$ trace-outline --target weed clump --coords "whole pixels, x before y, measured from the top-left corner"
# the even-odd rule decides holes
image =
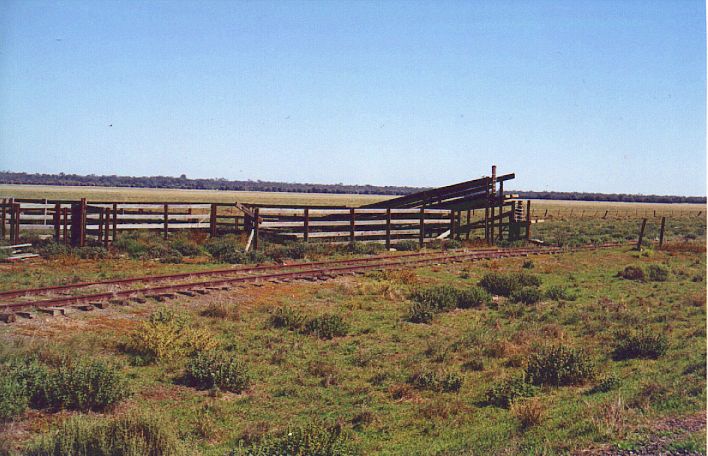
[[[557,301],[565,300],[566,301],[574,301],[577,299],[577,295],[567,288],[559,285],[549,286],[544,295],[549,299]]]
[[[524,375],[515,375],[502,380],[496,383],[486,390],[484,398],[484,404],[505,408],[508,408],[516,399],[535,396],[538,392],[538,388],[528,382]]]
[[[462,377],[457,373],[445,370],[436,370],[426,369],[413,373],[407,382],[416,388],[440,392],[458,392],[463,383]]]
[[[659,282],[664,282],[668,280],[669,274],[669,270],[665,267],[657,264],[653,264],[648,267],[648,272],[647,276],[650,281]]]
[[[64,409],[84,411],[102,411],[108,409],[130,395],[127,383],[117,368],[98,360],[83,360],[73,361],[65,358],[57,368],[51,369],[34,360],[11,363],[0,368],[0,420],[7,420],[22,413],[29,406],[38,409],[48,409],[55,410]]]
[[[537,385],[564,386],[581,384],[595,377],[595,367],[593,361],[583,350],[561,345],[542,347],[530,355],[526,371],[526,375],[530,383]]]
[[[331,339],[335,337],[345,336],[349,330],[349,326],[339,315],[329,314],[325,314],[312,318],[306,322],[303,328],[303,332],[313,335],[321,339]]]
[[[431,323],[434,317],[435,313],[429,305],[415,301],[411,303],[408,311],[407,320],[413,323],[422,323],[427,324]]]
[[[419,246],[419,242],[411,240],[405,240],[400,242],[395,245],[396,250],[401,251],[418,251],[420,247]]]
[[[515,302],[529,305],[537,303],[543,299],[543,295],[540,290],[536,287],[530,286],[525,286],[515,290],[511,292],[510,299]]]
[[[435,312],[440,312],[452,310],[457,306],[457,302],[459,291],[454,287],[446,285],[417,289],[411,294],[410,299],[413,301],[427,306]]]
[[[544,420],[546,409],[538,398],[525,398],[514,401],[511,405],[510,409],[511,413],[520,423],[522,430],[525,430],[538,425]]]
[[[457,307],[462,309],[469,308],[478,307],[491,304],[492,300],[492,296],[487,291],[480,287],[475,286],[458,292],[457,301]]]
[[[169,455],[180,456],[188,454],[171,426],[156,417],[145,415],[125,415],[114,419],[98,420],[94,418],[74,417],[66,421],[54,432],[44,436],[39,442],[31,447],[25,454],[29,456],[58,456],[62,455],[83,456],[149,455]]]
[[[236,304],[230,304],[223,302],[210,302],[205,308],[200,311],[200,315],[205,317],[236,321],[240,320],[240,316],[238,308]]]
[[[515,291],[523,287],[539,287],[541,284],[541,280],[538,276],[524,272],[504,274],[493,272],[484,275],[478,284],[490,293],[495,295],[504,296],[510,296]]]
[[[379,243],[371,242],[354,242],[347,244],[346,251],[352,254],[359,255],[369,255],[379,253],[385,250],[385,246]]]
[[[617,389],[621,384],[620,379],[614,375],[607,375],[602,378],[595,386],[588,391],[588,394],[605,393]]]
[[[303,326],[307,319],[306,315],[296,310],[286,306],[275,309],[271,314],[269,320],[271,326],[275,328],[284,328],[293,331],[299,331]]]
[[[351,456],[359,454],[347,435],[339,425],[329,425],[318,423],[314,423],[303,427],[292,428],[281,434],[265,438],[256,444],[247,448],[240,447],[231,451],[230,456],[262,456],[285,455],[340,456]]]
[[[615,347],[612,356],[614,360],[622,360],[638,358],[651,359],[656,359],[665,354],[668,347],[668,341],[665,335],[652,333],[643,330],[639,332],[623,331],[618,332],[615,337]]]
[[[161,308],[151,314],[148,320],[140,325],[131,335],[124,348],[127,352],[138,356],[138,361],[145,364],[160,362],[169,362],[185,356],[189,356],[201,351],[213,350],[218,346],[218,342],[212,334],[206,330],[193,327],[187,315],[175,312],[168,308]]]
[[[249,386],[249,378],[247,369],[245,365],[234,357],[222,351],[211,351],[207,352],[198,353],[188,361],[186,368],[184,380],[187,385],[195,387],[198,389],[206,389],[219,388],[220,390],[240,393]]]
[[[642,268],[635,266],[628,266],[618,274],[620,277],[627,280],[642,281],[645,279],[645,274]]]

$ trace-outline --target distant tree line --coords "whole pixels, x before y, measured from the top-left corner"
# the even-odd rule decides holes
[[[108,175],[47,174],[0,171],[0,184],[25,184],[71,186],[94,186],[152,188],[245,191],[351,194],[404,195],[428,189],[416,187],[359,185],[294,183],[275,182],[256,180],[239,181],[220,178],[212,179],[191,179],[183,175],[179,177],[163,176],[149,176],[139,177]],[[706,204],[706,196],[675,196],[565,192],[546,191],[542,192],[530,191],[511,191],[526,199],[543,199],[593,201],[663,203],[689,203]]]

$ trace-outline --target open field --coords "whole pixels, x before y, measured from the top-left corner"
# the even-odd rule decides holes
[[[250,382],[241,393],[201,390],[185,384],[184,373],[190,357],[182,355],[160,362],[148,362],[124,348],[152,312],[161,305],[151,302],[93,312],[20,321],[0,327],[3,360],[30,356],[49,366],[61,364],[63,357],[106,360],[127,380],[130,394],[114,408],[88,415],[93,422],[105,422],[117,416],[158,414],[171,427],[188,454],[219,455],[310,424],[321,430],[333,426],[344,445],[362,454],[551,454],[612,448],[639,449],[654,443],[659,434],[663,447],[705,452],[704,424],[683,426],[705,411],[705,253],[662,251],[646,256],[623,248],[523,259],[505,259],[345,277],[320,284],[307,283],[273,284],[172,301],[168,305],[191,320],[190,326],[208,334],[220,349],[248,367]],[[461,289],[473,288],[485,274],[527,270],[541,279],[540,290],[567,288],[571,295],[523,305],[503,296],[489,303],[440,313],[429,324],[408,322],[411,291],[444,284]],[[582,347],[594,366],[593,376],[568,386],[536,385],[510,406],[487,403],[491,387],[523,373],[540,346]],[[4,426],[1,436],[12,447],[20,448],[79,413],[32,409]],[[345,325],[344,334],[328,339],[274,326],[273,314],[285,307],[308,318],[325,314],[340,315]],[[666,337],[667,349],[655,359],[612,359],[620,330],[642,331]],[[670,272],[667,281],[633,281],[615,276],[629,264],[648,270],[654,264]],[[114,270],[115,263],[78,262],[75,269]],[[444,375],[449,381],[439,388],[424,375]],[[36,266],[38,271],[58,266],[50,260]],[[207,310],[216,306],[225,312],[217,315]]]

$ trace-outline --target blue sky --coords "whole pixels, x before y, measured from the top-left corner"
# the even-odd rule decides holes
[[[54,2],[0,1],[0,170],[136,175],[179,175],[306,182],[437,186],[486,175],[494,162],[502,173],[517,172],[516,189],[706,195],[706,67],[705,4],[701,1],[476,1],[458,2],[370,1],[186,2],[100,1]]]

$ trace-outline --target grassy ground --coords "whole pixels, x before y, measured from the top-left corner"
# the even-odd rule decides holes
[[[705,252],[665,251],[640,254],[623,248],[534,258],[523,268],[526,259],[509,259],[458,264],[343,278],[320,284],[273,284],[193,298],[181,298],[169,304],[191,315],[192,326],[213,333],[223,349],[247,363],[252,381],[243,394],[203,392],[179,383],[186,359],[155,365],[139,365],[120,347],[157,304],[153,303],[42,320],[28,320],[0,327],[3,358],[17,353],[35,353],[46,361],[68,353],[117,362],[135,394],[107,416],[150,410],[165,417],[197,454],[222,455],[242,442],[254,442],[292,427],[315,422],[336,424],[362,454],[559,454],[591,448],[642,448],[658,433],[669,438],[662,445],[673,448],[690,448],[705,453],[705,441],[699,431],[672,437],[663,424],[705,412],[706,391]],[[407,323],[408,293],[416,287],[445,284],[461,288],[471,287],[488,271],[530,271],[542,278],[544,290],[553,285],[569,286],[577,295],[576,301],[545,300],[534,305],[513,304],[503,297],[488,306],[437,314],[431,324]],[[543,343],[585,348],[597,365],[598,377],[579,386],[542,387],[532,405],[539,412],[536,421],[524,428],[521,408],[508,409],[481,404],[485,391],[497,381],[522,372],[530,354]],[[342,316],[349,327],[346,336],[326,340],[269,325],[272,310],[286,305],[309,316],[332,313]],[[613,361],[610,355],[616,330],[644,328],[668,338],[668,351],[657,359]],[[3,428],[2,437],[20,448],[74,413],[29,412]],[[458,392],[439,392],[416,388],[407,381],[416,371],[442,369],[459,374],[464,382]],[[646,268],[655,263],[671,270],[668,282],[636,282],[615,277],[627,264]],[[203,317],[200,312],[214,303],[236,310],[229,319]],[[618,384],[608,392],[590,392],[606,375],[618,378]]]

